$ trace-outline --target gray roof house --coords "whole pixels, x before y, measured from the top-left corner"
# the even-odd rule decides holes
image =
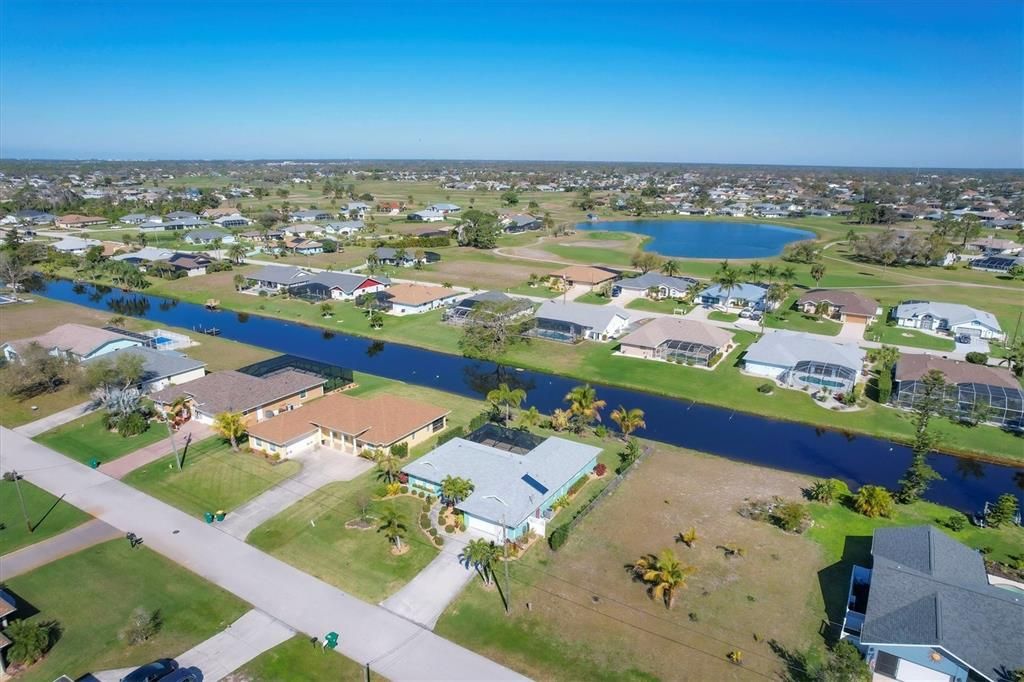
[[[955,335],[966,334],[984,339],[1002,340],[1005,336],[998,321],[993,314],[963,304],[923,301],[906,301],[892,309],[891,316],[899,326],[932,331],[944,332]]]
[[[678,297],[684,295],[690,287],[697,283],[697,279],[686,277],[674,277],[653,272],[649,272],[632,278],[625,277],[615,281],[612,287],[612,295],[617,295],[616,290],[646,293],[649,289],[658,288],[660,297]]]
[[[706,306],[721,305],[728,307],[752,307],[756,309],[764,309],[766,301],[767,288],[762,286],[748,283],[741,283],[728,291],[716,284],[711,286],[700,293],[701,303]]]
[[[852,573],[847,608],[841,635],[859,644],[877,678],[880,674],[896,680],[986,680],[994,682],[1008,679],[1008,672],[1024,668],[1024,595],[990,584],[982,555],[931,526],[875,529],[871,547],[872,567],[855,566]]]
[[[634,331],[621,339],[619,349],[622,355],[647,359],[655,359],[705,367],[713,366],[719,358],[731,351],[734,346],[732,333],[724,329],[697,321],[674,317],[657,317],[645,322]]]
[[[556,437],[542,438],[488,424],[465,438],[454,438],[404,467],[411,487],[438,494],[443,480],[449,475],[470,480],[474,486],[473,494],[456,505],[465,515],[467,527],[499,539],[517,540],[529,529],[544,535],[546,521],[553,515],[551,504],[568,490],[573,483],[590,473],[596,465],[599,448]]]
[[[313,278],[313,273],[293,266],[285,266],[267,265],[245,278],[254,286],[266,289],[285,289],[309,281]]]
[[[364,294],[373,294],[385,290],[391,283],[388,277],[381,275],[367,275],[342,272],[318,272],[300,282],[289,285],[290,294],[310,300],[324,300],[331,299],[348,300]]]
[[[453,324],[461,324],[465,322],[475,308],[482,304],[494,304],[508,310],[503,316],[506,319],[513,319],[525,316],[532,312],[533,306],[532,302],[528,299],[510,296],[504,293],[496,291],[484,291],[462,299],[444,313],[443,320]]]
[[[743,358],[745,372],[771,378],[789,387],[801,389],[823,389],[836,392],[848,391],[855,385],[865,362],[866,353],[854,343],[838,343],[824,340],[817,336],[800,332],[782,330],[766,334],[749,346]]]
[[[176,253],[172,250],[149,246],[145,246],[137,251],[118,254],[111,257],[111,260],[128,262],[134,264],[163,261],[169,260]]]
[[[158,350],[144,346],[137,346],[118,349],[104,355],[84,360],[83,365],[103,360],[117,361],[120,356],[130,356],[139,357],[143,364],[143,372],[140,383],[144,392],[157,391],[169,385],[187,382],[204,376],[206,363],[171,350]]]
[[[345,236],[349,236],[357,233],[365,228],[365,223],[361,220],[348,220],[350,221],[329,222],[324,227],[324,231],[329,234],[335,234]]]
[[[199,229],[188,232],[184,237],[184,241],[191,244],[208,244],[218,239],[225,243],[234,243],[235,239],[233,234],[223,229],[211,228],[209,229]]]
[[[550,300],[543,303],[536,314],[536,325],[530,334],[538,337],[563,342],[576,342],[584,339],[600,341],[607,341],[620,335],[629,325],[629,318],[620,308],[616,307]]]

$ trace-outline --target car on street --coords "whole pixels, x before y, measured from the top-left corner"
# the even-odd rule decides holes
[[[166,658],[157,660],[142,666],[131,672],[121,679],[121,682],[156,682],[159,680],[164,680],[169,675],[177,670],[179,666],[175,660]]]

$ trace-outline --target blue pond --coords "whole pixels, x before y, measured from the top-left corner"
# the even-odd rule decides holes
[[[652,238],[643,248],[669,257],[718,259],[725,258],[748,259],[773,257],[780,254],[787,243],[815,238],[815,234],[807,230],[768,224],[713,221],[651,220],[634,220],[630,221],[589,222],[577,224],[577,229],[599,231],[628,232],[640,234]]]

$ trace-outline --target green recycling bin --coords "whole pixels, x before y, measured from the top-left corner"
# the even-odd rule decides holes
[[[224,521],[226,514],[226,512],[222,510],[218,510],[215,515],[216,520],[219,522]]]
[[[327,633],[324,637],[324,648],[335,649],[338,644],[339,634],[332,631]]]
[[[204,514],[204,518],[205,522],[209,524],[213,522],[214,518],[214,514],[210,512],[205,512]]]
[[[93,458],[89,460],[88,464],[90,468],[96,469],[98,468],[100,464],[100,460],[97,458]]]

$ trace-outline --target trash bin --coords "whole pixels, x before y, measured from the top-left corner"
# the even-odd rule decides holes
[[[89,460],[88,464],[90,468],[97,469],[100,464],[100,460],[97,458],[93,458]]]
[[[216,520],[219,522],[223,521],[225,519],[226,513],[224,510],[218,510],[215,515]]]
[[[324,648],[335,649],[338,644],[339,634],[332,631],[327,633],[324,637]]]
[[[214,514],[210,512],[205,512],[204,515],[204,519],[207,524],[212,523],[214,519]]]

